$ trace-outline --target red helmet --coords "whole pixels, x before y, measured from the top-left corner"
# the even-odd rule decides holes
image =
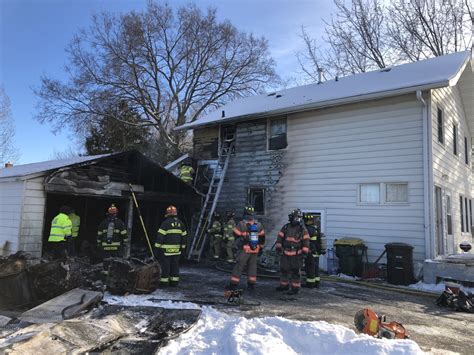
[[[176,207],[171,205],[167,207],[165,216],[177,216],[177,209]]]
[[[108,208],[107,212],[108,214],[113,215],[118,213],[118,211],[117,207],[113,204]]]

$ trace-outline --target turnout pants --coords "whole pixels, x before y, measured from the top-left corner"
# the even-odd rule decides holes
[[[306,284],[310,286],[319,284],[320,280],[319,265],[319,255],[309,254],[308,254],[305,260],[306,283]]]
[[[302,264],[302,258],[300,255],[292,256],[282,255],[280,259],[280,286],[289,286],[291,278],[291,289],[299,289],[301,285],[301,276],[300,271]]]
[[[218,259],[220,257],[221,251],[221,246],[222,238],[221,236],[211,235],[210,248],[210,254],[214,259]]]
[[[116,250],[103,250],[102,248],[102,255],[103,259],[110,258],[114,258],[112,257],[119,258],[123,258],[123,256],[124,252],[123,247],[120,247]]]
[[[233,249],[234,241],[232,240],[225,240],[226,253],[227,261],[232,262],[234,261],[234,256]]]
[[[179,282],[179,265],[180,255],[165,256],[161,251],[158,255],[158,260],[160,264],[161,268],[161,272],[160,285],[164,285],[177,286]]]
[[[243,250],[237,257],[236,263],[233,269],[231,279],[231,284],[236,285],[240,284],[240,279],[244,271],[247,270],[247,280],[248,284],[256,284],[257,266],[258,253],[245,253]]]

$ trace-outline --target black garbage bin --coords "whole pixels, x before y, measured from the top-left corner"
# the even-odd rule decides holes
[[[413,261],[413,246],[403,243],[387,243],[385,247],[387,254],[387,279],[390,284],[401,285],[408,285],[414,282]]]
[[[336,255],[339,259],[339,267],[338,272],[346,275],[355,276],[361,276],[363,271],[363,257],[366,251],[366,247],[362,239],[354,238],[342,238],[334,241],[334,245],[336,249]]]

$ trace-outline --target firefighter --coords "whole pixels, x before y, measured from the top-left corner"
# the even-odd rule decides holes
[[[282,254],[280,260],[280,285],[275,289],[278,291],[289,291],[288,294],[298,294],[301,284],[300,278],[301,278],[300,270],[302,265],[302,255],[309,253],[309,234],[303,222],[303,215],[300,209],[293,209],[289,215],[289,223],[285,224],[279,232],[275,246],[277,252]],[[290,287],[290,277],[291,279],[291,290]]]
[[[247,274],[248,290],[253,291],[255,287],[257,271],[257,260],[259,255],[263,252],[263,248],[265,241],[265,233],[262,224],[254,220],[254,208],[251,206],[245,206],[243,220],[238,223],[234,229],[234,234],[238,248],[238,254],[236,258],[236,263],[233,269],[230,283],[226,288],[230,290],[236,290],[239,284],[241,276],[245,269],[247,269]]]
[[[186,247],[187,232],[184,224],[177,218],[177,208],[174,206],[170,206],[166,208],[165,219],[162,223],[158,231],[155,246],[156,254],[162,269],[161,274],[160,285],[165,286],[169,285],[174,287],[178,286],[179,280],[179,261],[181,253]]]
[[[79,246],[78,245],[78,240],[80,225],[80,218],[76,213],[75,215],[75,211],[72,207],[71,209],[71,213],[67,216],[70,218],[72,225],[72,237],[68,242],[68,251],[69,255],[75,256]]]
[[[310,251],[306,257],[305,262],[306,282],[304,287],[311,288],[319,288],[320,284],[319,263],[319,255],[326,255],[326,240],[324,234],[321,233],[319,225],[316,224],[316,217],[309,213],[304,215],[305,224],[309,234],[310,238]]]
[[[194,170],[190,163],[190,162],[187,161],[180,166],[179,171],[179,178],[186,183],[191,184],[192,184],[193,180]]]
[[[232,211],[228,211],[226,214],[226,218],[227,220],[223,228],[223,240],[225,244],[226,252],[226,260],[231,263],[235,262],[233,250],[235,238],[233,232],[236,226],[235,217],[235,213]]]
[[[209,255],[213,257],[214,260],[218,260],[220,256],[221,252],[222,243],[223,237],[221,219],[219,212],[215,212],[213,216],[213,221],[211,227],[208,231],[210,237],[209,251],[210,251]]]
[[[127,229],[123,221],[117,217],[118,211],[117,207],[113,204],[107,209],[107,218],[102,221],[99,225],[97,235],[97,241],[98,247],[102,252],[103,258],[114,257],[122,258],[124,255],[125,247],[128,242],[128,236]]]
[[[71,208],[67,206],[62,206],[59,210],[59,214],[54,217],[51,224],[50,234],[48,240],[49,245],[52,250],[52,255],[53,259],[59,259],[63,258],[67,256],[66,243],[71,239],[72,231],[72,224],[70,218],[67,216],[71,213]]]

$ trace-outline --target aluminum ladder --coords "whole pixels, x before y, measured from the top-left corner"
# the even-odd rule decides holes
[[[201,210],[199,221],[188,252],[188,259],[200,261],[206,242],[208,235],[207,230],[209,229],[212,218],[217,205],[230,159],[231,156],[234,150],[234,144],[235,142],[234,135],[228,135],[223,140],[219,154],[216,167],[213,174],[205,200]]]

